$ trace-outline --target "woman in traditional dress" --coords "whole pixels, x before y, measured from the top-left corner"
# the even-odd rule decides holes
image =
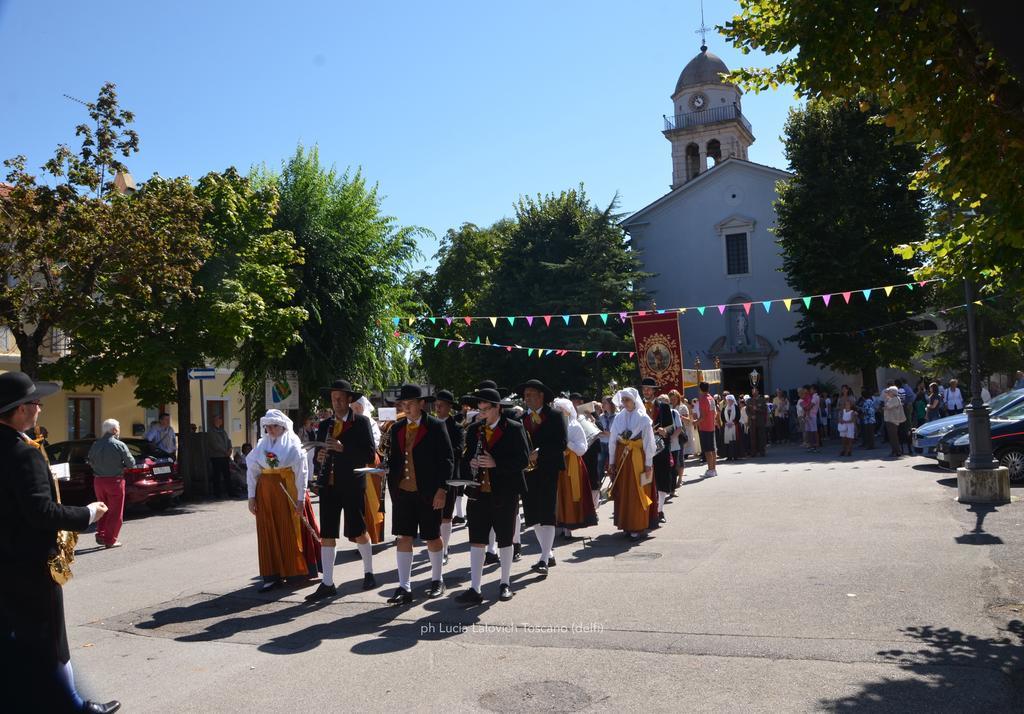
[[[558,478],[556,508],[556,525],[564,530],[566,537],[572,537],[572,529],[597,525],[597,518],[591,493],[589,475],[583,457],[588,449],[588,440],[584,429],[577,417],[576,409],[570,400],[563,398],[555,398],[552,403],[552,409],[561,415],[566,424],[567,441],[566,458],[566,469],[560,472]]]
[[[271,409],[259,420],[264,434],[246,458],[249,509],[256,519],[260,576],[264,581],[259,590],[265,592],[281,584],[284,579],[315,577],[319,569],[320,548],[310,529],[319,534],[307,490],[308,462],[299,437],[294,431],[292,422],[281,410]],[[304,517],[310,528],[301,523]]]
[[[739,458],[739,434],[741,426],[740,421],[741,417],[739,408],[734,395],[728,393],[725,398],[725,406],[722,411],[723,429],[725,460],[733,461]]]
[[[370,421],[374,442],[374,447],[378,449],[381,448],[381,443],[382,432],[376,420],[373,416],[374,412],[374,407],[364,394],[358,401],[352,403],[352,409],[357,414],[365,415]]]
[[[653,480],[653,458],[655,450],[655,441],[652,423],[645,410],[636,408],[641,403],[638,392],[633,387],[618,391],[614,398],[615,406],[619,409],[612,424],[609,442],[609,475],[612,480],[611,495],[615,502],[615,524],[633,540],[639,540],[643,533],[650,525],[650,511],[653,501],[650,495],[650,486]]]

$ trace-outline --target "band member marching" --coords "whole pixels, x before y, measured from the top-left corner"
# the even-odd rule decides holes
[[[441,596],[445,591],[442,575],[442,544],[440,526],[448,489],[446,482],[453,477],[454,463],[451,442],[444,422],[425,413],[425,404],[435,398],[424,396],[419,385],[404,384],[396,400],[407,416],[395,424],[390,431],[388,487],[391,493],[393,517],[392,532],[397,538],[397,564],[399,587],[387,602],[394,604],[409,605],[413,600],[410,583],[413,557],[412,546],[417,535],[426,541],[432,571],[431,582],[426,594],[431,598]]]
[[[674,479],[670,462],[670,452],[667,442],[675,428],[670,405],[656,400],[658,383],[652,378],[644,378],[641,383],[647,415],[651,420],[653,429],[656,435],[661,437],[666,443],[666,447],[653,456],[654,481],[656,488],[657,507],[655,511],[652,505],[651,520],[652,527],[665,522],[664,509],[665,502],[674,485]],[[652,501],[656,494],[652,494]]]
[[[590,490],[590,483],[588,471],[582,456],[587,452],[588,444],[586,433],[576,416],[576,409],[568,399],[556,398],[551,405],[555,413],[561,415],[566,424],[567,433],[566,468],[559,473],[557,493],[556,521],[559,528],[564,529],[566,535],[571,537],[571,530],[596,525],[597,516]]]
[[[306,597],[307,601],[314,602],[337,594],[333,576],[337,539],[339,535],[342,512],[344,512],[344,536],[357,545],[364,567],[363,589],[368,590],[376,586],[372,562],[372,547],[366,524],[366,476],[353,470],[374,464],[376,455],[370,422],[367,416],[355,414],[350,405],[360,399],[362,394],[354,390],[347,380],[336,380],[331,386],[321,390],[331,400],[333,415],[321,422],[317,434],[317,441],[326,443],[326,447],[319,447],[315,458],[318,468],[323,578],[317,590]]]
[[[612,423],[609,439],[609,460],[608,473],[612,481],[610,491],[615,503],[615,524],[633,540],[638,540],[648,527],[652,502],[650,495],[650,485],[653,481],[653,456],[655,441],[651,421],[646,412],[639,408],[640,396],[634,388],[629,388],[618,391],[614,398],[614,404],[619,410]]]
[[[524,500],[525,525],[534,527],[541,550],[541,558],[531,568],[546,577],[549,567],[556,565],[552,555],[555,533],[558,480],[559,475],[566,467],[567,430],[565,420],[551,409],[549,404],[554,398],[554,392],[538,380],[532,379],[518,386],[517,391],[522,394],[528,410],[523,416],[523,423],[529,435],[533,449],[530,455],[531,470],[527,477],[528,490]]]
[[[518,562],[521,558],[521,532],[522,520],[519,516],[517,508],[517,516],[514,522],[512,562]],[[484,563],[486,565],[500,563],[497,550],[497,543],[493,529],[489,536]],[[494,380],[484,380],[476,385],[476,390],[487,389],[495,389],[503,400],[509,395],[509,390],[498,386]],[[504,400],[501,404],[501,413],[505,418],[517,421],[521,421],[516,408]]]
[[[467,508],[469,538],[470,542],[471,586],[456,598],[461,604],[472,605],[482,603],[481,584],[485,547],[492,527],[496,533],[501,569],[499,600],[508,601],[513,595],[510,585],[514,523],[518,517],[519,497],[528,490],[523,473],[529,462],[529,448],[525,430],[521,423],[509,419],[501,413],[501,397],[496,389],[483,388],[472,395],[478,404],[480,418],[467,430],[466,454],[460,461],[461,478],[478,480],[480,484]]]
[[[465,439],[463,428],[455,421],[454,410],[456,404],[455,397],[450,391],[441,389],[437,392],[434,407],[435,414],[444,424],[447,430],[453,454],[456,461],[461,458]],[[442,564],[446,565],[448,561],[448,551],[453,525],[453,518],[456,506],[461,501],[464,491],[463,487],[452,487],[447,489],[445,505],[443,510],[440,531],[442,543]]]

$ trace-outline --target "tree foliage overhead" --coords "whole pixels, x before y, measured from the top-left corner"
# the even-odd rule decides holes
[[[1007,289],[1023,294],[1019,255],[1024,247],[1024,188],[1020,168],[1024,163],[1024,88],[1021,75],[1008,64],[1005,46],[997,52],[989,38],[998,35],[982,23],[982,4],[902,0],[850,0],[840,3],[811,0],[740,0],[741,13],[721,29],[737,48],[787,55],[772,69],[741,69],[733,75],[743,86],[756,92],[791,82],[805,97],[853,99],[866,92],[875,98],[883,122],[894,130],[897,141],[919,144],[926,158],[915,177],[921,186],[950,208],[948,230],[931,233],[903,250],[907,258],[919,249],[926,258],[921,274],[957,276],[979,269],[992,290]],[[999,12],[1020,12],[1002,3]]]
[[[830,307],[816,301],[804,311],[793,339],[818,364],[849,373],[861,373],[866,384],[874,385],[876,367],[907,366],[921,342],[914,332],[918,325],[912,320],[884,329],[872,329],[919,315],[926,303],[923,290],[898,289],[888,297],[880,295],[866,301],[859,291],[864,285],[905,284],[919,263],[895,254],[894,247],[909,242],[919,242],[925,234],[925,213],[920,192],[910,187],[911,178],[923,159],[912,146],[894,144],[891,129],[870,121],[870,115],[860,110],[861,99],[848,100],[811,100],[805,109],[791,112],[785,128],[785,150],[793,178],[779,184],[776,229],[788,283],[801,294],[835,294]],[[858,290],[851,300],[856,306],[847,308],[839,293]]]
[[[603,210],[591,203],[582,188],[551,195],[520,199],[513,217],[484,230],[469,224],[447,234],[437,255],[438,269],[422,283],[421,293],[434,315],[535,315],[533,327],[522,319],[510,326],[507,321],[476,320],[470,325],[437,321],[430,334],[466,340],[539,347],[632,351],[631,330],[613,315],[605,322],[600,319],[600,312],[630,309],[645,297],[638,287],[647,275],[641,272],[639,260],[617,222],[614,202]],[[621,382],[632,380],[637,368],[629,359],[611,360],[575,355],[538,357],[523,351],[469,347],[457,350],[425,345],[421,354],[428,377],[437,385],[466,392],[480,380],[489,377],[510,388],[530,377],[537,377],[558,391],[579,391],[597,396],[613,378]],[[576,317],[568,327],[561,314],[594,312],[584,327]],[[553,316],[549,327],[544,327],[543,315]]]
[[[305,258],[293,304],[309,314],[300,331],[301,339],[283,358],[273,361],[274,371],[296,370],[300,378],[300,394],[306,405],[317,396],[319,388],[342,376],[365,388],[380,388],[404,379],[408,373],[408,343],[393,336],[389,316],[416,310],[406,279],[415,250],[416,228],[398,226],[395,218],[383,214],[377,186],[368,184],[361,172],[341,174],[321,164],[317,147],[307,150],[300,146],[277,174],[263,167],[255,175],[258,184],[275,187],[281,198],[273,227],[292,233]]]

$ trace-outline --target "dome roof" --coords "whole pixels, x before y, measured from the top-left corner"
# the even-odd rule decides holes
[[[702,47],[701,52],[690,61],[682,71],[676,84],[675,93],[678,93],[687,87],[703,84],[723,84],[720,74],[730,72],[723,61],[716,55],[707,51],[707,47]]]

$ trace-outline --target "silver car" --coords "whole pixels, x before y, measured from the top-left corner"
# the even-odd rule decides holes
[[[967,419],[966,414],[962,413],[957,415],[946,417],[928,422],[912,431],[912,444],[914,453],[936,458],[936,450],[939,440],[951,431],[966,425]],[[1009,391],[994,397],[988,404],[992,416],[996,416],[1000,413],[1024,401],[1024,389]]]

